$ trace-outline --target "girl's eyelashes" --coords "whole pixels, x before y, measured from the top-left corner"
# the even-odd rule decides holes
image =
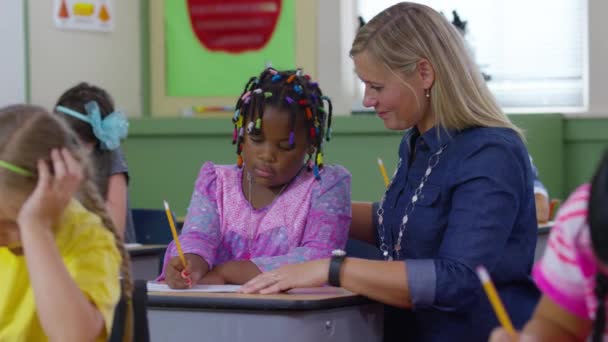
[[[289,143],[288,141],[284,141],[286,142],[281,142],[279,145],[279,149],[283,150],[284,151],[290,151],[294,149]]]
[[[290,145],[288,140],[283,140],[285,141],[281,141],[278,145],[278,149],[282,151],[290,151],[294,149],[294,148]],[[249,135],[249,139],[252,143],[257,144],[263,143],[264,142],[264,138],[262,136],[258,135]]]
[[[371,85],[370,88],[375,91],[380,91],[384,88],[381,86],[377,86]]]

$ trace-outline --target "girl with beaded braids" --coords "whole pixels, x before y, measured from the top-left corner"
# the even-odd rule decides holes
[[[350,199],[350,174],[340,165],[324,165],[322,150],[323,140],[329,140],[332,110],[330,100],[324,96],[319,86],[300,70],[280,71],[270,68],[248,81],[242,95],[238,98],[234,118],[233,142],[236,146],[237,165],[216,165],[207,161],[202,167],[197,179],[180,239],[188,265],[184,270],[172,242],[168,248],[160,280],[165,280],[173,288],[185,288],[197,283],[210,284],[243,284],[257,275],[284,265],[328,257],[335,248],[344,248],[351,218]]]
[[[350,237],[374,244],[384,260],[366,260],[332,253],[332,257],[295,265],[288,265],[257,277],[241,288],[246,293],[273,293],[295,287],[317,286],[328,283],[369,297],[385,304],[384,341],[486,341],[491,331],[498,323],[475,272],[477,266],[483,263],[489,271],[515,325],[519,327],[528,320],[537,302],[539,293],[530,277],[537,234],[533,188],[533,174],[527,151],[519,129],[511,123],[495,101],[473,60],[469,56],[461,35],[440,13],[419,3],[401,2],[384,10],[358,30],[350,51],[357,75],[365,85],[363,105],[374,109],[387,130],[405,131],[398,150],[399,161],[395,174],[383,197],[377,203],[354,203]]]
[[[110,335],[115,307],[121,294],[119,277],[123,277],[123,294],[129,300],[132,288],[128,255],[92,179],[92,171],[85,149],[73,131],[61,120],[38,107],[25,105],[0,108],[0,318],[0,341],[106,341]],[[125,341],[131,337],[132,315],[128,314]]]
[[[301,68],[294,72],[280,72],[269,67],[257,78],[252,78],[247,84],[243,93],[237,102],[235,114],[233,120],[234,125],[233,144],[237,144],[237,163],[238,167],[243,167],[243,159],[241,155],[245,130],[252,135],[259,135],[261,131],[261,124],[265,106],[277,106],[280,102],[284,102],[284,106],[289,108],[289,139],[288,143],[290,148],[295,147],[295,131],[296,115],[301,114],[302,109],[306,116],[305,125],[311,147],[309,151],[308,163],[308,169],[314,172],[315,178],[319,179],[319,171],[323,164],[322,144],[324,140],[330,141],[331,135],[332,104],[330,99],[324,95],[316,82],[311,82],[309,75],[303,75]],[[328,112],[324,106],[324,101],[328,106]],[[272,97],[273,92],[281,95]],[[327,121],[327,131],[324,125]],[[289,87],[290,83],[294,87]]]
[[[606,329],[606,305],[608,290],[608,206],[608,151],[606,151],[601,162],[596,171],[591,184],[582,185],[572,193],[566,202],[560,207],[543,256],[534,268],[534,278],[543,295],[533,316],[522,332],[520,341],[591,341],[596,342],[608,340]],[[491,341],[511,341],[503,329],[497,329],[492,335]]]

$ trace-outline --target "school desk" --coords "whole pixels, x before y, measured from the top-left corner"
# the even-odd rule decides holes
[[[151,342],[174,341],[223,341],[240,342],[263,341],[317,342],[328,341],[336,342],[381,341],[383,334],[383,305],[339,288],[326,287],[322,288],[298,289],[293,293],[273,295],[249,295],[234,293],[180,293],[148,292],[148,314]]]
[[[160,259],[163,255],[167,245],[127,245],[127,250],[131,258],[132,270],[132,275],[133,279],[153,280],[159,275],[159,265]]]
[[[544,253],[549,235],[551,229],[554,223],[552,220],[548,222],[543,224],[539,224],[538,229],[537,241],[536,245],[534,262],[536,262]]]

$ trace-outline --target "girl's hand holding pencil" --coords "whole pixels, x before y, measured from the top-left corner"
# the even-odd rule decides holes
[[[174,289],[183,289],[190,288],[199,282],[207,272],[208,268],[207,263],[199,255],[186,253],[184,257],[186,261],[186,267],[182,263],[181,258],[178,256],[171,258],[165,272],[165,280],[169,286]]]
[[[172,213],[166,200],[164,201],[164,205],[177,252],[178,252],[178,256],[170,259],[168,267],[166,269],[166,279],[167,283],[171,288],[180,289],[190,288],[194,285],[207,273],[209,269],[208,265],[203,258],[195,254],[184,254],[179,240]]]

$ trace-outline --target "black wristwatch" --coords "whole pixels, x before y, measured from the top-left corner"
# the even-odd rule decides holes
[[[330,260],[328,278],[328,282],[331,286],[340,287],[340,270],[346,255],[346,251],[338,249],[332,251],[332,256]]]

